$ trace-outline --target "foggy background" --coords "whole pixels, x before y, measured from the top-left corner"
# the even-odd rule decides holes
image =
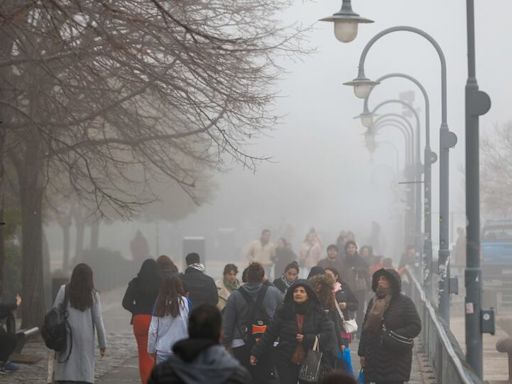
[[[316,227],[324,246],[334,242],[341,229],[353,231],[360,246],[366,242],[373,221],[379,222],[382,232],[378,253],[398,260],[402,245],[400,241],[402,207],[395,192],[405,190],[396,183],[404,180],[402,173],[396,174],[394,150],[388,145],[380,145],[372,156],[366,148],[362,134],[365,130],[354,117],[362,111],[362,100],[355,98],[352,89],[341,84],[356,77],[358,58],[366,42],[379,31],[394,25],[410,25],[423,29],[436,39],[445,53],[448,69],[448,127],[457,134],[459,142],[451,151],[451,235],[456,236],[456,228],[464,225],[464,87],[467,75],[465,5],[462,1],[359,0],[353,3],[354,11],[374,20],[374,24],[360,25],[358,37],[352,43],[342,44],[335,39],[331,24],[316,21],[339,10],[340,0],[297,2],[282,16],[290,22],[313,26],[305,46],[316,50],[300,60],[281,60],[286,72],[276,88],[280,96],[273,107],[283,118],[266,137],[259,138],[244,149],[251,154],[271,157],[270,161],[258,164],[256,174],[233,163],[230,171],[212,175],[213,189],[205,202],[186,217],[173,222],[151,219],[101,224],[99,245],[119,252],[126,258],[130,258],[129,244],[139,228],[147,239],[153,256],[166,254],[180,263],[183,236],[205,236],[207,246],[206,259],[219,258],[232,261],[241,256],[243,247],[265,228],[272,229],[274,240],[285,234],[296,251],[309,228]],[[512,59],[507,43],[512,33],[512,25],[496,15],[509,15],[512,11],[512,2],[504,0],[476,3],[477,73],[479,84],[492,97],[492,109],[480,119],[481,135],[489,134],[496,123],[502,124],[510,119]],[[428,89],[431,105],[432,150],[438,154],[440,114],[440,66],[436,51],[423,39],[407,32],[387,36],[374,45],[366,61],[366,74],[371,80],[392,72],[402,72],[416,77]],[[410,89],[416,92],[415,103],[423,123],[423,98],[410,82],[394,79],[385,81],[371,94],[370,107]],[[62,237],[60,229],[49,222],[46,229],[53,270],[60,266]],[[433,242],[436,255],[438,234],[438,162],[433,167]],[[389,128],[379,135],[377,141],[391,141],[399,149],[401,170],[403,166],[404,143],[400,135]],[[233,240],[233,247],[224,254],[219,254],[222,235]],[[382,112],[402,112],[400,108],[385,107]],[[86,231],[85,248],[90,235]]]

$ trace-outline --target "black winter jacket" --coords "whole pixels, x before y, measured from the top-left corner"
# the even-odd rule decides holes
[[[307,281],[303,280],[298,280],[289,288],[285,297],[283,305],[278,309],[269,328],[265,333],[260,343],[254,346],[251,353],[259,359],[264,354],[269,352],[274,342],[279,338],[279,343],[275,350],[275,359],[284,362],[290,362],[293,354],[297,345],[296,336],[298,332],[296,321],[296,314],[293,298],[293,294],[294,288],[300,285],[305,287],[308,293],[310,304],[310,309],[305,313],[303,329],[304,339],[304,348],[306,351],[312,349],[315,340],[315,336],[319,336],[319,343],[320,349],[323,353],[323,364],[329,368],[334,367],[336,356],[336,337],[333,323],[322,308],[315,293]]]
[[[185,291],[187,292],[193,309],[203,304],[210,304],[216,306],[218,302],[218,291],[214,280],[203,272],[189,266],[181,276],[184,286]]]
[[[152,291],[147,289],[143,289],[140,285],[138,277],[132,279],[129,284],[122,301],[122,306],[127,310],[132,313],[132,316],[140,314],[152,315],[154,305],[158,294],[158,287]]]
[[[383,347],[381,340],[383,331],[373,332],[364,329],[368,312],[372,308],[373,302],[372,298],[369,303],[363,324],[363,328],[358,352],[359,356],[364,356],[366,361],[365,372],[367,382],[407,382],[410,378],[412,359],[412,351],[401,353],[388,350]],[[377,287],[377,281],[381,275],[386,275],[392,283],[393,296],[388,307],[383,316],[383,324],[387,330],[392,330],[401,335],[410,338],[414,338],[421,332],[421,322],[415,306],[412,300],[407,296],[401,293],[401,281],[397,271],[382,269],[374,273],[372,281],[372,289],[375,291]]]

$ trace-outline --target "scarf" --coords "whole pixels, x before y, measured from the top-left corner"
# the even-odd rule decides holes
[[[240,287],[240,283],[237,278],[233,283],[231,283],[225,279],[224,278],[223,283],[226,289],[230,292],[232,292]]]
[[[309,299],[303,303],[298,303],[294,302],[294,311],[296,314],[303,315],[310,312],[311,303]]]
[[[291,358],[291,362],[297,365],[298,365],[302,364],[305,358],[306,353],[304,347],[303,342],[297,342],[297,344]],[[301,314],[297,313],[296,318],[297,330],[299,334],[303,334],[304,316],[304,314]]]
[[[204,272],[205,270],[205,266],[203,264],[199,263],[193,263],[188,266],[188,268],[192,268],[197,270],[201,272]]]
[[[281,278],[281,279],[285,285],[287,289],[288,288],[295,282],[295,280],[290,282],[286,279],[286,278],[284,274]]]
[[[364,330],[376,333],[381,329],[384,314],[388,308],[392,297],[391,290],[389,289],[383,290],[385,289],[378,288],[371,308],[368,313],[367,319],[364,325]]]

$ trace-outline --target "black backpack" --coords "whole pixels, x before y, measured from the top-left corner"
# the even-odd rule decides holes
[[[64,300],[59,306],[53,308],[45,315],[44,322],[41,328],[41,335],[47,347],[57,352],[63,352],[66,350],[68,342],[68,331],[69,333],[69,349],[67,357],[64,361],[68,361],[72,348],[71,328],[67,320],[68,316],[67,306],[69,301],[68,287],[66,284],[65,289]]]
[[[239,292],[245,300],[248,306],[248,315],[243,324],[241,331],[243,340],[248,347],[251,347],[258,342],[266,331],[271,319],[263,306],[263,301],[269,285],[264,285],[260,288],[255,301],[253,298],[244,287],[239,288]]]

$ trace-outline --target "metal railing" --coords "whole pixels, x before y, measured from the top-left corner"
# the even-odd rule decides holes
[[[422,321],[422,330],[419,336],[422,347],[422,352],[424,352],[433,368],[437,383],[442,384],[483,384],[484,382],[475,375],[464,359],[464,355],[456,339],[440,317],[428,299],[421,285],[411,270],[407,268],[407,277],[409,281],[408,293],[416,305],[420,317]]]

